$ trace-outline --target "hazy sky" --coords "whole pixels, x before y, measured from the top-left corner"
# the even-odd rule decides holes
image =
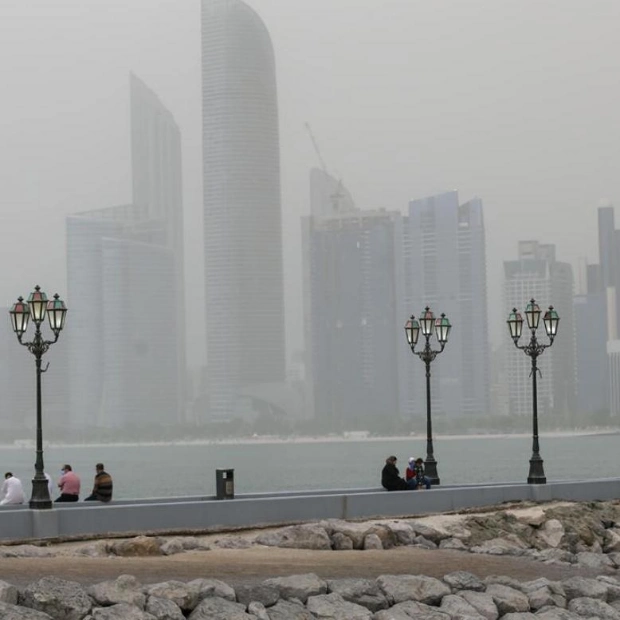
[[[596,207],[603,196],[620,204],[620,2],[616,0],[381,0],[248,0],[269,27],[276,53],[280,107],[285,275],[289,346],[299,347],[301,328],[299,218],[308,210],[308,169],[318,163],[303,122],[311,123],[328,169],[341,177],[361,208],[405,209],[409,199],[458,188],[462,202],[477,194],[484,200],[492,328],[496,337],[508,310],[501,303],[501,260],[515,258],[517,240],[531,237],[557,245],[558,259],[574,262],[581,255],[596,263]],[[186,278],[191,364],[201,360],[204,354],[201,159],[200,0],[3,0],[0,4],[0,265],[0,305],[8,305],[38,282],[50,293],[66,294],[64,217],[72,213],[130,201],[128,74],[132,70],[156,91],[175,116],[183,134],[186,240]]]

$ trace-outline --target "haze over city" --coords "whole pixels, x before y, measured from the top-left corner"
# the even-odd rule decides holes
[[[504,336],[503,261],[516,260],[519,240],[535,240],[556,246],[556,259],[576,265],[581,256],[598,263],[597,209],[602,200],[620,203],[620,80],[620,5],[614,0],[553,0],[546,2],[479,2],[392,0],[379,3],[362,0],[315,1],[248,0],[269,31],[274,48],[279,112],[284,288],[288,363],[303,346],[301,217],[310,214],[309,170],[322,165],[350,191],[357,208],[407,212],[409,201],[456,189],[462,204],[478,196],[484,204],[490,340],[497,345]],[[6,307],[38,283],[50,294],[67,292],[65,221],[70,214],[129,203],[132,195],[128,75],[132,73],[144,81],[176,119],[182,140],[187,354],[190,368],[205,362],[202,152],[201,9],[199,1],[128,0],[111,2],[66,0],[54,7],[42,0],[9,0],[0,6],[0,64],[2,76],[0,163],[0,257],[4,266],[0,294]],[[248,319],[252,318],[253,299],[244,300]],[[153,290],[154,301],[170,292]],[[310,124],[320,157],[305,125]],[[460,331],[469,329],[451,316]]]

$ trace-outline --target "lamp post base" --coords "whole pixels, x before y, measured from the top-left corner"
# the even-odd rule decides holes
[[[546,484],[546,477],[544,472],[543,463],[543,459],[538,455],[534,455],[530,460],[530,465],[529,474],[527,480],[528,484]]]
[[[44,477],[40,480],[36,476],[32,480],[32,495],[28,505],[32,509],[52,509],[53,505],[49,495],[48,480]]]
[[[425,464],[425,475],[430,481],[432,486],[440,486],[440,480],[438,476],[437,467],[437,461],[432,457],[427,457]]]

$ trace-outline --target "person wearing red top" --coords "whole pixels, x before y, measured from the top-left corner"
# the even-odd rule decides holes
[[[431,489],[431,484],[430,479],[425,475],[423,458],[414,459],[414,457],[411,457],[406,471],[406,480],[412,484],[412,488],[421,488],[423,484],[426,489]]]
[[[80,478],[72,471],[72,467],[68,464],[65,464],[61,470],[62,474],[58,484],[61,494],[55,501],[58,502],[77,502],[79,497],[80,487]]]

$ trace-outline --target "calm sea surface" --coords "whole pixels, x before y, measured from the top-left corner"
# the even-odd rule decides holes
[[[91,489],[95,462],[103,461],[114,479],[115,499],[215,494],[215,468],[235,468],[235,493],[312,489],[328,489],[379,486],[381,469],[387,456],[394,453],[399,459],[398,465],[402,474],[410,456],[425,456],[425,439],[416,437],[403,439],[359,440],[297,442],[167,445],[49,446],[44,451],[45,469],[57,481],[62,463],[70,463],[83,481],[82,498]],[[531,438],[513,436],[496,438],[437,438],[433,441],[441,484],[526,481],[531,451]],[[615,477],[620,476],[620,434],[572,436],[541,436],[540,443],[547,480]],[[1,447],[0,473],[10,470],[21,479],[29,496],[35,455],[34,448]]]

